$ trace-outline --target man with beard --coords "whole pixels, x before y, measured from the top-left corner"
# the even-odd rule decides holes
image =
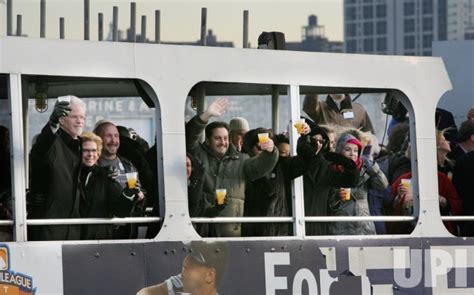
[[[144,198],[144,193],[139,189],[140,187],[139,176],[136,168],[130,161],[118,154],[118,150],[120,145],[119,133],[117,127],[111,121],[103,120],[96,123],[94,130],[94,133],[101,137],[103,144],[103,148],[102,153],[98,162],[98,165],[102,167],[111,167],[111,170],[115,171],[116,175],[116,179],[122,187],[122,189],[127,188],[127,173],[133,172],[137,172],[137,193],[131,195],[126,197],[137,206]],[[137,236],[136,227],[129,225],[116,225],[114,231],[114,239],[123,239],[134,238]]]
[[[219,98],[208,106],[205,112],[191,119],[186,125],[186,142],[187,150],[193,157],[203,163],[204,169],[204,180],[202,197],[204,201],[204,210],[216,206],[216,189],[226,189],[226,206],[217,213],[217,217],[243,217],[245,194],[245,186],[246,182],[258,179],[271,172],[278,160],[278,151],[270,137],[258,145],[262,152],[257,156],[250,158],[247,154],[239,153],[235,147],[229,140],[229,127],[227,123],[218,121],[207,124],[211,118],[223,115],[229,105],[228,99]],[[216,236],[237,237],[241,236],[241,223],[236,223],[218,224]],[[204,129],[206,138],[203,144],[198,143]]]
[[[136,295],[165,295],[184,294],[207,295],[217,295],[218,286],[222,279],[227,263],[227,253],[225,244],[221,242],[213,242],[193,241],[188,255],[183,259],[182,270],[180,274],[171,277],[160,284],[142,289]]]
[[[84,102],[77,97],[69,95],[64,97],[59,97],[48,122],[43,128],[31,150],[31,165],[32,169],[31,184],[31,191],[28,197],[30,207],[29,218],[79,218],[79,199],[78,178],[81,161],[81,142],[79,136],[83,131],[86,107]],[[59,225],[57,226],[38,226],[30,229],[30,239],[35,240],[80,240],[80,225]]]

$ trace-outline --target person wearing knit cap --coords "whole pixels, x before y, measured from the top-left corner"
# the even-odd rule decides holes
[[[329,216],[329,200],[335,193],[336,187],[355,187],[359,181],[359,170],[353,161],[339,154],[330,151],[330,147],[329,138],[325,130],[316,125],[312,125],[311,132],[307,135],[301,136],[297,144],[297,155],[303,157],[305,163],[303,167],[304,171],[303,178],[304,186],[304,204],[305,216]],[[306,223],[306,235],[328,235],[328,227],[327,223]]]
[[[244,118],[240,117],[234,117],[229,123],[229,136],[231,141],[239,152],[247,152],[242,150],[243,144],[243,139],[245,135],[249,130],[249,125],[248,121]]]
[[[355,137],[348,132],[341,135],[336,144],[336,152],[353,161],[360,170],[359,182],[356,187],[351,189],[349,201],[344,199],[344,195],[345,189],[336,190],[329,202],[329,207],[330,213],[334,216],[370,216],[368,200],[368,190],[371,189],[385,190],[388,185],[388,181],[376,162],[373,161],[371,152],[372,148],[370,142],[364,147],[358,138]],[[339,235],[361,235],[376,234],[373,222],[360,221],[362,222],[348,222],[332,223],[328,225],[330,234]]]

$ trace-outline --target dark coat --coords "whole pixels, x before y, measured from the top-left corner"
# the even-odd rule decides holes
[[[353,161],[335,153],[326,153],[320,152],[316,154],[309,155],[309,153],[305,152],[306,164],[308,167],[303,177],[304,187],[304,198],[305,216],[329,216],[329,197],[334,194],[337,188],[342,187],[354,187],[358,184],[359,178],[359,170]],[[306,235],[324,235],[328,233],[327,223],[306,223]],[[298,154],[301,154],[302,151],[301,147],[307,146],[309,151],[312,147],[309,147],[310,143],[305,140],[305,137],[301,137],[298,142]]]
[[[82,167],[80,180],[81,196],[81,203],[80,207],[81,217],[86,218],[110,218],[115,216],[124,217],[128,215],[132,208],[133,202],[125,198],[122,194],[122,189],[119,183],[111,179],[107,175],[107,168],[95,166],[91,168]],[[113,224],[102,224],[100,225],[82,225],[81,239],[113,239]]]
[[[244,208],[245,196],[245,185],[246,181],[253,181],[269,173],[274,167],[278,160],[278,150],[276,147],[272,153],[263,152],[258,156],[251,158],[247,155],[238,152],[231,143],[226,154],[222,157],[217,157],[209,147],[205,144],[200,144],[199,139],[207,124],[196,116],[186,124],[186,139],[187,151],[191,154],[193,158],[197,159],[203,163],[205,171],[204,175],[203,198],[206,203],[206,207],[213,207],[215,204],[215,190],[218,188],[227,188],[227,206],[219,213],[218,217],[242,217]],[[219,230],[222,236],[241,236],[241,227],[240,223],[228,224],[219,224]]]
[[[47,124],[42,130],[31,150],[31,166],[32,170],[31,187],[31,193],[29,194],[28,201],[32,206],[28,218],[76,218],[80,217],[79,210],[79,204],[80,194],[78,186],[78,179],[81,160],[81,144],[80,140],[75,140],[60,128],[54,135],[49,124]],[[75,240],[80,239],[80,225],[60,225],[56,226],[39,226],[31,227],[30,236],[31,240]]]
[[[272,217],[277,217],[292,216],[291,198],[291,194],[288,194],[288,186],[291,190],[291,180],[302,175],[304,170],[304,159],[300,156],[285,158],[280,157],[279,161],[273,170],[267,175],[252,182],[247,183],[246,188],[246,199],[244,207],[244,216],[249,217],[261,217],[265,216]],[[282,223],[260,223],[254,224],[250,223],[242,224],[242,236],[281,236],[288,235],[292,232],[290,224]]]
[[[462,212],[461,214],[464,215],[474,216],[474,150],[460,157],[456,163],[454,170],[453,177],[453,183],[463,203]],[[461,222],[461,232],[462,236],[474,236],[474,222]]]

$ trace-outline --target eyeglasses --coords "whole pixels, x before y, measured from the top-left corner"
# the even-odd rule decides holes
[[[95,153],[93,154],[97,153],[97,149],[83,149],[82,153],[83,152],[84,154],[91,153]]]
[[[326,142],[326,140],[322,139],[315,139],[316,142],[322,144],[323,146]]]

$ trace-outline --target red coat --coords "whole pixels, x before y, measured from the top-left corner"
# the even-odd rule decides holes
[[[454,186],[451,181],[447,176],[447,175],[441,172],[438,172],[438,185],[439,195],[444,197],[447,201],[449,206],[449,215],[460,215],[462,211],[462,201],[459,196]],[[402,179],[411,179],[412,177],[411,171],[407,173],[403,174],[392,184],[391,189],[393,199],[397,195],[398,189]],[[457,233],[455,224],[452,222],[443,222],[447,228],[451,233],[455,234]],[[394,208],[395,212],[398,208]]]

